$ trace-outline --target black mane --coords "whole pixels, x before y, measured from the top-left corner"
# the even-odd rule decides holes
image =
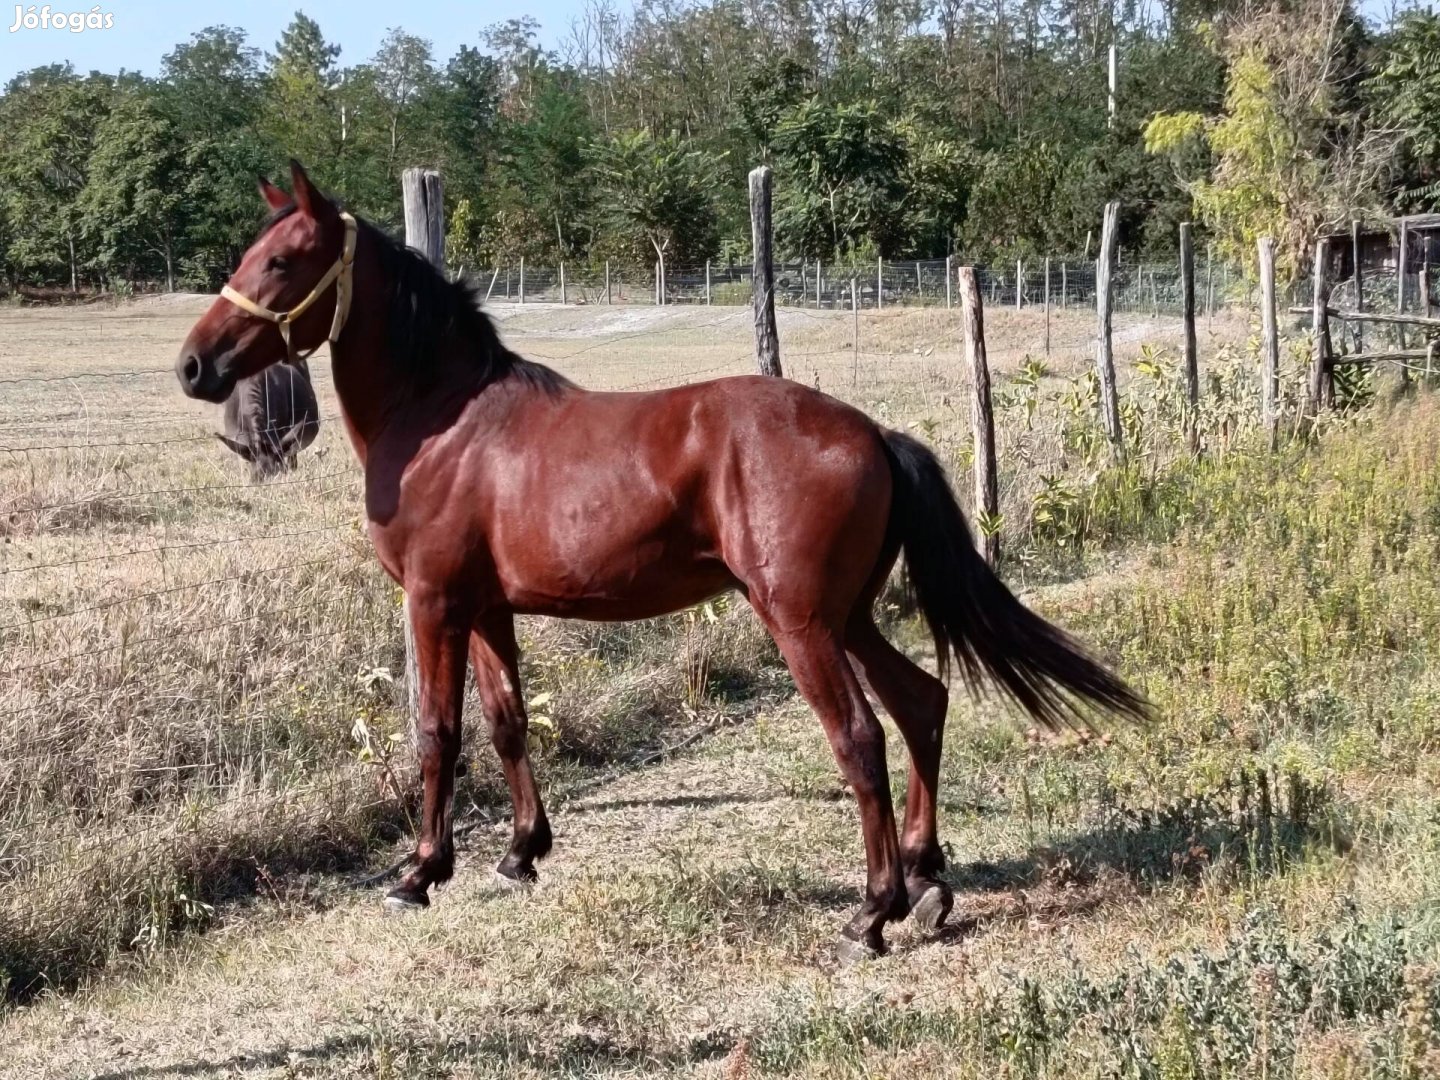
[[[504,346],[491,318],[483,311],[476,287],[467,281],[449,279],[418,252],[401,243],[370,222],[357,218],[361,230],[373,244],[382,270],[388,280],[387,354],[399,372],[426,385],[438,374],[446,357],[461,357],[471,365],[483,386],[513,374],[546,393],[555,393],[574,384],[554,370],[521,357]]]
[[[552,394],[575,385],[555,370],[522,358],[504,346],[490,317],[483,311],[477,289],[467,281],[449,279],[420,253],[408,247],[369,221],[356,217],[359,228],[374,245],[383,272],[389,280],[388,300],[387,355],[399,373],[426,387],[442,369],[444,357],[461,357],[469,362],[483,386],[513,374],[536,388]],[[298,209],[292,202],[272,213],[258,230],[256,241]]]

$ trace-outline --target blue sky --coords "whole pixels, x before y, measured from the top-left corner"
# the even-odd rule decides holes
[[[100,11],[114,15],[114,28],[72,33],[68,30],[41,29],[9,31],[17,21],[14,0],[0,0],[0,87],[19,71],[43,64],[68,61],[83,73],[95,69],[113,73],[122,68],[155,74],[164,55],[195,32],[218,23],[240,26],[247,31],[251,45],[270,50],[298,7],[319,22],[328,39],[342,45],[341,61],[349,65],[372,57],[388,28],[397,25],[430,41],[441,63],[462,44],[478,44],[482,27],[527,13],[542,24],[542,43],[551,47],[564,37],[583,0],[486,0],[482,3],[428,0],[405,4],[375,0],[245,0],[235,7],[180,0],[101,0]],[[52,11],[90,13],[94,0],[51,0]],[[1391,0],[1361,0],[1360,9],[1372,19],[1384,16]]]
[[[342,46],[341,62],[354,64],[372,56],[389,28],[397,25],[430,41],[441,63],[462,44],[478,45],[481,28],[509,18],[529,15],[541,22],[543,43],[551,46],[567,33],[573,16],[582,8],[581,0],[486,0],[483,4],[427,0],[406,4],[373,0],[247,0],[235,6],[173,0],[100,0],[99,9],[114,16],[114,28],[73,33],[67,30],[42,29],[10,31],[17,19],[14,0],[0,0],[0,87],[18,72],[43,64],[70,61],[82,73],[94,69],[113,73],[121,68],[155,74],[164,55],[195,32],[218,23],[246,29],[251,44],[269,51],[299,7],[318,22],[328,39]],[[90,13],[95,0],[51,0],[52,11]]]

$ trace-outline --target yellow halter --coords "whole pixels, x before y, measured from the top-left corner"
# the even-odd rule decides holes
[[[227,284],[221,289],[221,296],[251,314],[276,324],[287,348],[287,363],[294,364],[311,356],[319,348],[318,344],[303,356],[298,356],[291,340],[291,325],[319,299],[333,282],[336,286],[336,303],[332,324],[327,340],[333,345],[338,338],[347,320],[353,292],[353,264],[357,232],[356,218],[347,213],[340,213],[346,231],[341,255],[307,296],[288,311],[277,312],[262,306],[246,297]]]

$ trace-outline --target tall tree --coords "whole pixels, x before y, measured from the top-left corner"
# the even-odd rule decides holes
[[[177,252],[183,235],[186,198],[183,188],[185,157],[179,133],[144,86],[123,90],[97,129],[85,185],[78,198],[79,222],[83,234],[93,242],[95,263],[111,276],[118,274],[133,282],[137,265],[151,256],[161,261],[167,290],[175,289]]]
[[[12,233],[8,254],[16,266],[43,280],[53,280],[62,272],[72,289],[78,288],[80,272],[88,256],[81,234],[78,197],[86,182],[96,134],[109,110],[114,88],[113,78],[95,73],[81,80],[68,65],[56,65],[25,72],[11,81],[0,104],[0,128],[6,136],[0,143],[0,195]]]
[[[702,261],[714,254],[718,243],[717,216],[711,190],[718,162],[673,135],[657,139],[647,131],[622,133],[589,149],[600,188],[601,210],[612,235],[633,258],[646,246],[663,263]]]
[[[336,62],[340,54],[340,46],[327,42],[317,22],[298,11],[271,55],[263,125],[268,140],[288,156],[302,159],[318,181],[332,187],[343,174],[340,158],[345,147],[347,117],[342,116],[339,98],[340,74]]]

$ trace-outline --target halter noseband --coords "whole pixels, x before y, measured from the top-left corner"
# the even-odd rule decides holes
[[[353,264],[358,224],[352,215],[342,212],[340,216],[346,229],[341,255],[306,297],[288,311],[277,312],[262,306],[235,290],[228,283],[221,289],[221,296],[251,314],[276,324],[287,349],[286,362],[293,365],[313,355],[319,348],[318,344],[302,356],[298,356],[291,339],[291,325],[322,296],[332,283],[336,284],[336,302],[332,324],[327,340],[332,346],[338,338],[347,320],[353,292]]]

